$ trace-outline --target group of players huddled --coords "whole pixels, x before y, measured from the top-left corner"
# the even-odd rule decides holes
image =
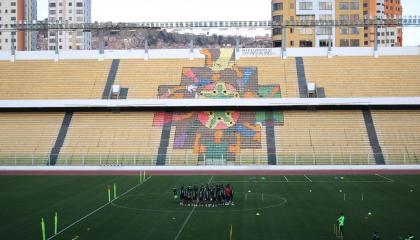
[[[228,183],[225,187],[223,184],[206,184],[202,185],[197,185],[185,187],[183,184],[180,188],[173,188],[174,199],[179,200],[179,206],[197,206],[208,207],[225,206],[234,205],[233,199],[234,193],[233,188]]]

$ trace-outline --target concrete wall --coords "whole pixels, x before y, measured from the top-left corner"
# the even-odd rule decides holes
[[[15,56],[11,56],[11,51],[0,51],[0,60],[55,60],[60,59],[64,60],[79,59],[131,59],[135,58],[139,59],[147,58],[151,59],[156,58],[162,59],[169,58],[183,58],[187,59],[200,58],[205,58],[200,52],[201,49],[196,49],[191,53],[189,49],[150,49],[147,55],[144,50],[105,50],[105,54],[101,56],[97,50],[64,51],[60,51],[57,57],[53,51],[17,51]],[[249,48],[245,49],[240,49],[236,54],[237,58],[274,57],[282,57],[282,53],[280,48]],[[349,47],[347,48],[332,48],[330,56],[374,56],[374,52],[373,48],[365,47]],[[285,53],[286,56],[293,57],[320,56],[328,57],[328,48],[288,48]],[[378,49],[377,55],[382,56],[415,55],[420,55],[420,47],[383,47]]]

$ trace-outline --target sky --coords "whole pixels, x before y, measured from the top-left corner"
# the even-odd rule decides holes
[[[193,21],[204,20],[221,21],[250,20],[270,20],[271,16],[271,0],[92,0],[92,21],[105,22],[105,21],[120,22],[138,22],[142,21],[146,22],[155,21]],[[420,45],[420,27],[404,28],[404,46],[415,46]],[[403,5],[403,15],[420,15],[420,0],[401,0]],[[48,17],[48,0],[38,0],[38,19],[42,20]],[[268,33],[268,31],[264,31],[261,33]]]

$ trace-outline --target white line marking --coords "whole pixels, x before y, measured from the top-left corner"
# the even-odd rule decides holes
[[[306,175],[304,175],[305,178],[311,182],[314,182]]]
[[[177,240],[180,235],[182,232],[184,228],[189,220],[193,213],[196,208],[196,206],[194,206],[192,210],[190,212],[183,224],[175,237],[174,240]]]
[[[284,175],[284,177],[287,183],[288,182],[289,182],[288,178]]]
[[[245,200],[247,200],[247,196],[248,196],[246,192],[245,194]]]
[[[262,201],[264,201],[264,194],[262,192],[261,198],[262,196]]]
[[[387,181],[392,182],[396,182],[394,180],[379,174],[374,174],[377,176],[387,180]]]
[[[347,180],[343,181],[339,181],[342,183],[388,183],[391,181],[387,180]],[[278,180],[252,181],[248,181],[234,180],[232,181],[226,180],[230,183],[285,183],[285,181],[284,180],[280,181]],[[313,183],[332,183],[337,181],[327,180],[312,180]],[[307,180],[290,180],[286,183],[306,183],[309,181]],[[217,183],[220,181],[216,181],[213,183]]]
[[[181,234],[183,230],[188,222],[190,218],[194,212],[196,208],[196,206],[194,206],[192,210],[191,210],[189,214],[183,223],[177,234],[174,239],[175,240],[177,240]],[[214,175],[213,175],[208,182],[209,185],[213,179]]]
[[[141,185],[151,178],[151,175],[150,177],[145,180],[145,181],[136,185],[120,195],[117,199],[112,200],[112,201],[107,203],[103,205],[91,212],[86,215],[78,220],[69,225],[57,233],[57,234],[50,237],[46,240],[50,240],[61,234],[68,229],[82,221],[95,213],[99,211],[107,206],[111,204],[120,197],[121,197],[127,194],[128,193]]]

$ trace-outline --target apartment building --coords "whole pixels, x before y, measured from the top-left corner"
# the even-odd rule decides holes
[[[48,21],[53,22],[60,21],[58,22],[79,23],[91,23],[91,0],[48,0]],[[85,32],[82,30],[78,30],[74,31],[50,31],[48,38],[48,46],[49,50],[56,50],[56,35],[57,33],[58,45],[59,50],[90,50],[92,37],[91,36],[91,32]]]
[[[350,22],[360,20],[367,18],[379,18],[401,16],[402,12],[402,8],[399,0],[272,0],[272,20],[279,22],[290,20],[302,21],[309,20],[339,20],[345,22]],[[373,46],[375,37],[374,34],[376,30],[372,27],[344,27],[310,27],[306,28],[300,27],[293,27],[287,28],[285,32],[286,35],[283,39],[281,27],[273,28],[272,39],[274,47],[280,47],[284,38],[286,47],[328,47],[328,42],[334,47],[350,47]],[[401,46],[402,40],[402,28],[397,26],[392,28],[378,28],[378,43],[382,46]]]
[[[29,22],[36,21],[37,17],[37,0],[0,0],[0,24],[7,27],[8,25],[9,27],[19,22]],[[16,50],[21,51],[31,51],[36,50],[37,42],[37,32],[11,31],[0,31],[0,51],[11,50],[13,45]]]
[[[380,19],[402,17],[402,10],[401,0],[364,0],[364,15],[372,19]],[[378,46],[389,47],[401,47],[403,39],[402,35],[403,33],[401,26],[392,26],[390,27],[379,27],[377,30],[377,40]],[[364,46],[373,46],[375,39],[375,27],[365,27],[364,32]]]

